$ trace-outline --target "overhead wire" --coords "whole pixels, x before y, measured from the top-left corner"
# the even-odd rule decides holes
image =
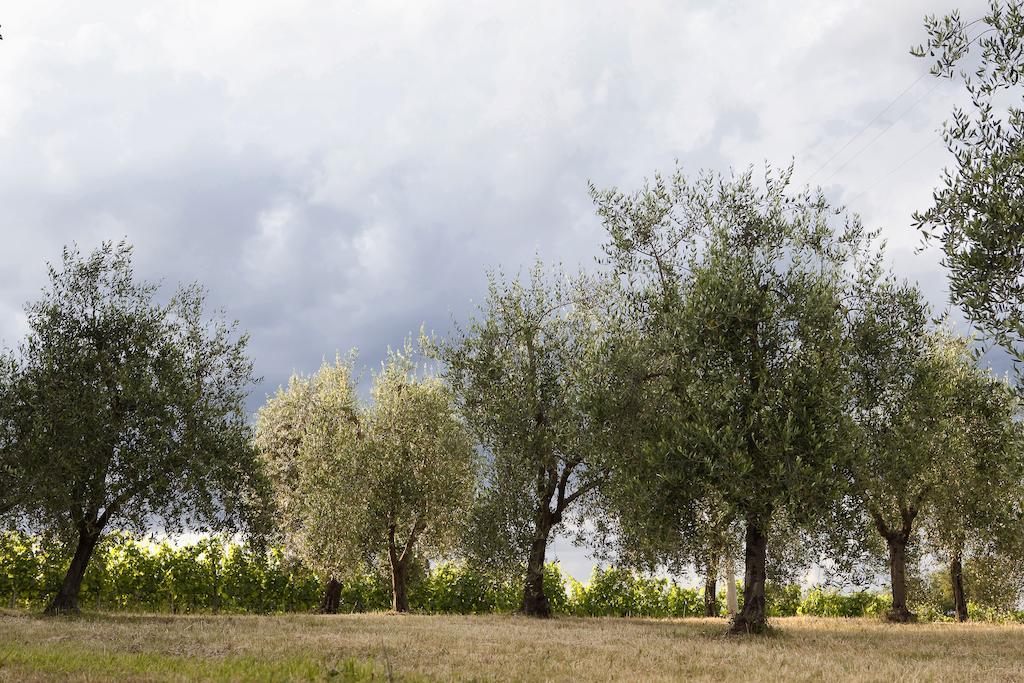
[[[845,144],[836,151],[812,173],[808,180],[810,181],[861,136],[866,132],[888,111],[905,95],[924,78],[929,75],[929,72],[925,72],[907,86],[897,95],[880,111],[866,124],[855,134],[847,140]]]
[[[853,161],[882,137],[898,123],[905,116],[912,111],[933,92],[941,84],[940,80],[936,79],[935,83],[920,97],[909,107],[891,121],[876,135],[865,145],[858,150],[844,162],[830,173],[821,183],[825,183],[845,168]]]
[[[904,159],[887,173],[879,177],[876,181],[853,197],[845,202],[845,204],[851,204],[866,194],[926,151],[930,149],[943,140],[940,138],[933,138],[926,144]]]
[[[920,75],[893,98],[866,124],[852,136],[808,177],[808,183],[866,132],[872,128],[889,110],[927,76],[934,74],[929,70]],[[826,182],[840,172],[882,137],[901,120],[912,111],[934,91],[942,81],[936,77],[935,84],[891,121],[866,144],[860,148],[829,174],[822,183]],[[900,163],[852,198],[848,203],[858,199],[939,142],[940,138],[933,139],[904,159]],[[980,32],[968,40],[967,45],[972,45],[981,37],[993,29]],[[965,24],[964,30],[984,20],[980,18]],[[801,153],[813,148],[813,144],[805,148]]]
[[[822,171],[871,128],[898,102],[926,77],[934,74],[929,70],[922,73],[894,97],[869,121],[852,136],[838,149],[829,156],[808,178],[808,184]],[[885,128],[827,176],[823,182],[829,180],[870,147],[898,122],[909,113],[935,90],[942,81],[937,79],[931,88],[898,116],[887,124]],[[967,41],[967,46],[973,45],[976,41],[993,29],[988,29],[978,33]],[[963,27],[964,32],[985,19],[978,18],[967,23]],[[816,145],[812,143],[803,149],[798,156],[802,156],[808,149],[812,149]]]

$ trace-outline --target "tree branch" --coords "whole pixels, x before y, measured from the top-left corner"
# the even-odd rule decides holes
[[[422,522],[422,518],[417,516],[410,531],[410,533],[404,546],[401,556],[398,558],[400,562],[405,562],[407,557],[409,556],[420,533],[424,530],[426,525]]]
[[[603,474],[588,482],[569,495],[565,497],[557,511],[560,514],[577,499],[601,485],[606,479],[606,475]]]

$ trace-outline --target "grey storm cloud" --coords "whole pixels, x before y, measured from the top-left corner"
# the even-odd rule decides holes
[[[72,4],[40,0],[3,8],[0,53],[0,197],[4,216],[0,269],[0,342],[14,344],[25,331],[21,307],[45,285],[45,266],[71,241],[88,250],[104,239],[133,242],[140,274],[169,284],[197,280],[208,288],[211,301],[252,333],[252,352],[264,381],[251,395],[252,411],[294,371],[310,372],[324,359],[357,346],[370,366],[422,325],[443,334],[482,298],[488,268],[513,273],[537,257],[572,268],[592,266],[604,236],[587,194],[587,183],[633,189],[655,171],[739,168],[796,161],[796,181],[817,184],[885,233],[896,270],[920,282],[937,307],[945,307],[946,282],[934,251],[921,251],[909,215],[926,204],[946,157],[937,133],[958,96],[955,86],[920,77],[928,65],[907,55],[910,44],[922,40],[921,17],[953,9],[930,0],[679,2],[232,2],[151,3],[123,0]],[[834,161],[817,170],[910,83],[912,88]],[[981,14],[982,1],[960,3],[965,17]]]

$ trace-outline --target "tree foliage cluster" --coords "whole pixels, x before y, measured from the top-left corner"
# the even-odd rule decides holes
[[[246,352],[247,336],[220,315],[206,315],[203,291],[197,286],[182,286],[163,303],[157,301],[158,285],[135,278],[129,245],[106,243],[89,255],[66,247],[61,264],[49,267],[50,287],[25,310],[29,332],[16,351],[5,358],[0,369],[0,450],[5,476],[0,513],[22,525],[46,530],[75,547],[65,579],[48,609],[53,613],[77,609],[78,592],[90,559],[107,528],[144,528],[159,520],[166,529],[185,528],[214,530],[258,525],[265,482],[251,445],[243,402],[255,378]]]
[[[928,16],[925,21],[927,41],[911,50],[915,56],[932,60],[931,72],[937,77],[960,80],[969,98],[969,105],[955,108],[942,134],[954,162],[945,170],[930,207],[915,214],[915,223],[926,238],[939,244],[949,276],[951,300],[962,308],[976,325],[1021,361],[1024,354],[1024,237],[1019,228],[1024,218],[1024,115],[1020,100],[1024,60],[1024,5],[1018,0],[990,0],[987,14],[968,22],[957,11],[943,17]]]

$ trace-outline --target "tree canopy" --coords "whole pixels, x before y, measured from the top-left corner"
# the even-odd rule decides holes
[[[941,447],[945,452],[943,468],[922,521],[925,548],[947,564],[957,618],[962,621],[967,619],[967,596],[964,574],[964,562],[973,560],[976,567],[989,562],[1001,563],[1005,567],[1023,559],[1020,542],[1024,527],[1021,512],[1024,506],[1024,434],[1017,418],[1020,412],[1019,397],[1007,381],[979,368],[965,340],[951,340],[955,374],[951,395],[951,406]],[[1020,575],[1019,568],[1010,573]]]

